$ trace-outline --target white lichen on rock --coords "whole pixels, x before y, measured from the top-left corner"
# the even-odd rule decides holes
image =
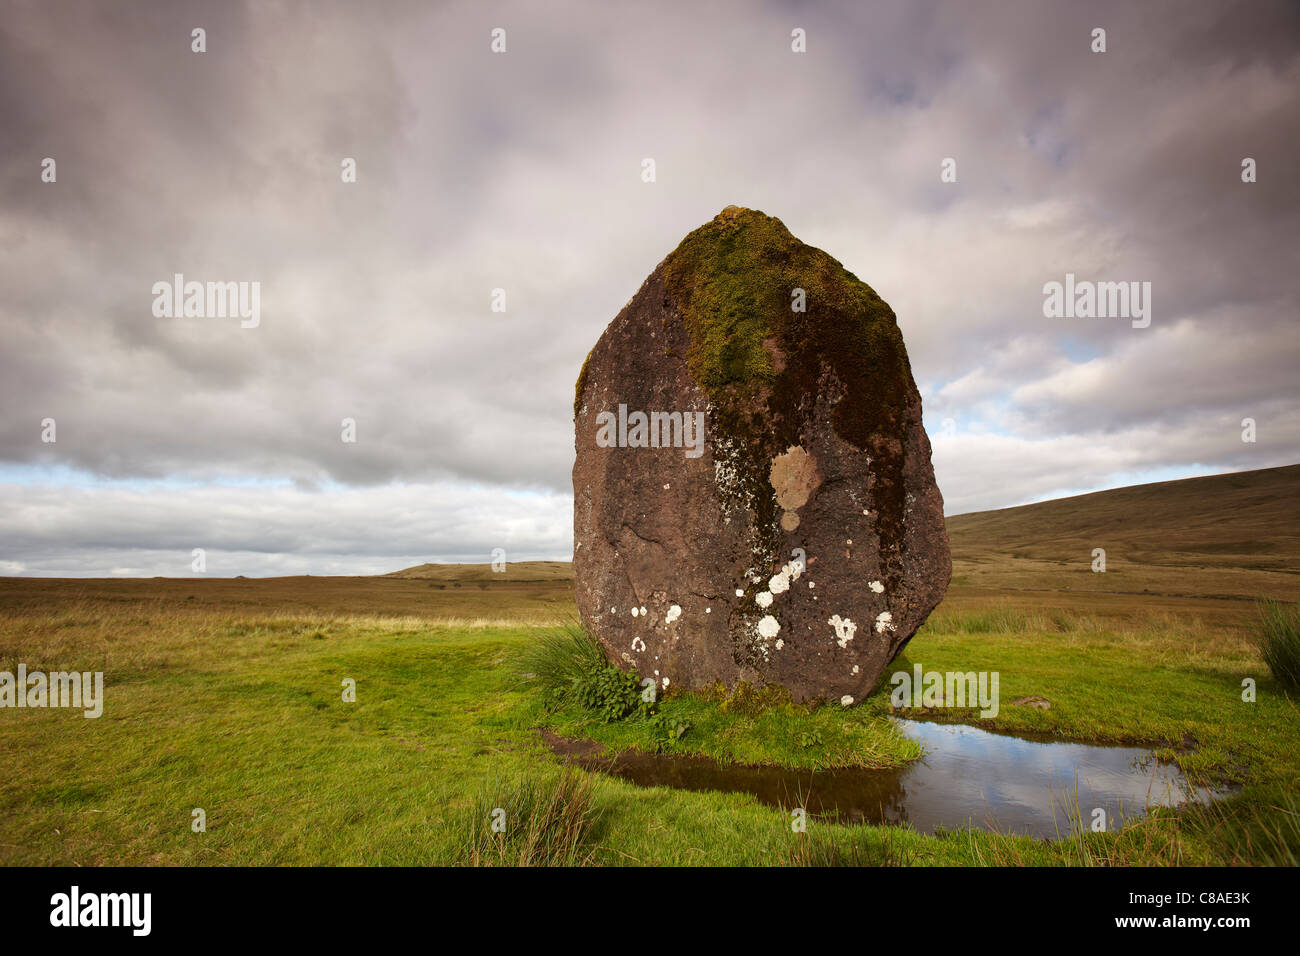
[[[857,625],[851,619],[842,618],[837,613],[826,622],[834,628],[836,635],[836,641],[839,647],[843,649],[855,636]]]
[[[757,629],[759,634],[766,638],[774,638],[780,629],[780,624],[773,615],[766,615],[758,622]]]
[[[892,621],[892,615],[888,610],[880,613],[876,619],[876,629],[878,633],[882,633],[886,630],[895,630],[895,625]]]
[[[883,593],[885,589],[883,583],[878,580],[869,582],[869,587],[874,593],[879,594]]]
[[[665,624],[671,624],[681,616],[681,607],[675,604],[670,606],[665,616]]]
[[[769,579],[768,588],[773,595],[781,594],[788,590],[791,582],[798,579],[803,571],[803,563],[799,561],[791,561],[784,565],[778,573]]]
[[[762,591],[756,595],[755,600],[758,605],[763,608],[769,608],[773,601],[773,596],[771,592],[767,591]]]

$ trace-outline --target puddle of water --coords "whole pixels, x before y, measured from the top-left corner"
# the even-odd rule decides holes
[[[816,771],[719,763],[709,758],[646,754],[635,750],[605,755],[598,744],[542,734],[554,753],[587,769],[608,773],[642,786],[664,786],[687,790],[749,793],[763,803],[786,808],[803,807],[811,814],[850,823],[906,824],[923,833],[969,826],[1048,839],[1069,834],[1076,800],[1085,826],[1090,825],[1094,808],[1104,808],[1110,828],[1143,815],[1148,806],[1176,806],[1191,800],[1204,802],[1222,794],[1191,787],[1176,766],[1157,762],[1149,751],[1138,748],[1037,741],[966,726],[896,719],[902,733],[924,745],[925,757],[897,770],[850,768]]]

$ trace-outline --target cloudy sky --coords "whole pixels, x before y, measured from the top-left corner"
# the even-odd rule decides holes
[[[731,203],[763,209],[868,282],[896,310],[923,397],[938,478],[950,515],[1139,482],[1300,462],[1300,196],[1295,148],[1300,141],[1300,14],[1293,3],[709,3],[8,2],[0,17],[0,574],[189,576],[192,548],[207,550],[207,574],[376,573],[430,560],[485,561],[496,546],[514,560],[571,556],[572,386],[586,352],[643,279],[685,234]],[[1044,282],[1081,279],[1151,282],[1152,324],[1141,330],[1122,318],[1044,318]],[[153,285],[179,272],[189,279],[259,282],[261,319],[155,317]],[[1258,182],[1242,183],[1244,157],[1256,160]],[[956,182],[940,182],[943,159],[956,160]],[[492,312],[492,289],[506,290],[506,312]],[[342,442],[342,419],[356,420],[356,442]],[[1091,52],[1095,27],[1106,29],[1106,52]],[[791,51],[793,29],[806,31],[806,53]],[[1256,420],[1257,441],[1241,441],[1245,417]],[[205,29],[206,52],[192,52],[193,28]],[[344,159],[356,160],[356,183],[342,182]],[[496,27],[505,29],[505,53],[490,49]],[[642,181],[643,159],[655,160],[656,181]]]

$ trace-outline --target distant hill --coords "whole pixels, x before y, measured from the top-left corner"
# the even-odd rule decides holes
[[[1283,467],[1138,485],[1011,508],[952,516],[947,521],[954,562],[954,585],[1024,589],[1081,590],[1199,596],[1300,598],[1300,464]],[[1105,549],[1106,574],[1092,573],[1093,548]]]
[[[572,580],[572,566],[570,562],[550,561],[507,562],[504,571],[494,572],[490,564],[438,564],[428,563],[381,575],[388,578],[428,580],[438,582],[466,585],[483,583],[516,585],[552,583]]]
[[[955,586],[1007,590],[1102,592],[1197,597],[1300,599],[1300,464],[1283,467],[1132,486],[1016,507],[948,517],[947,522],[953,557]],[[572,582],[570,562],[522,562],[508,564],[505,573],[493,573],[489,564],[426,564],[384,575],[389,578],[424,579],[446,584],[507,586]],[[1105,549],[1106,573],[1092,572],[1094,548]]]

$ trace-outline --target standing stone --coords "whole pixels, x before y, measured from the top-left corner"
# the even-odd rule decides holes
[[[614,661],[668,687],[778,683],[799,699],[819,698],[851,704],[863,699],[943,596],[951,575],[950,553],[918,393],[892,309],[832,257],[795,239],[778,219],[732,205],[688,236],[650,275],[592,348],[575,387],[575,591],[582,620]]]

